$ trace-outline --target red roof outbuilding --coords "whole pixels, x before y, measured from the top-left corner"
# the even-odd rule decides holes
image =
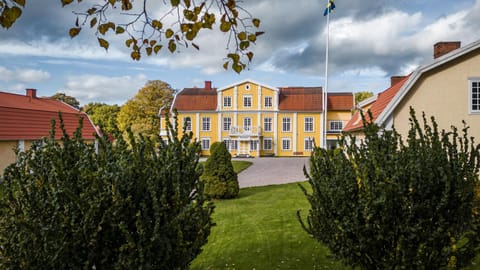
[[[27,95],[21,95],[4,92],[0,92],[0,140],[37,140],[50,135],[51,123],[52,118],[56,121],[55,138],[58,139],[63,135],[60,129],[59,111],[61,113],[67,134],[72,136],[82,120],[83,127],[82,132],[82,137],[88,140],[95,139],[95,134],[99,133],[89,118],[87,114],[63,102],[50,98],[36,97],[36,89],[27,89]]]

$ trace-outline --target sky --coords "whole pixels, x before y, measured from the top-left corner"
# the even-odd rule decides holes
[[[188,87],[202,87],[205,81],[212,81],[213,87],[223,87],[248,79],[274,87],[299,86],[325,86],[326,17],[322,16],[327,0],[237,0],[242,7],[261,20],[260,30],[266,33],[258,38],[253,50],[255,55],[248,69],[239,74],[231,70],[225,71],[222,66],[225,59],[228,36],[218,31],[203,31],[195,41],[201,49],[185,48],[174,54],[162,49],[158,56],[144,57],[139,61],[131,60],[130,53],[123,40],[112,38],[108,52],[99,47],[97,39],[91,32],[83,31],[72,40],[67,31],[74,26],[76,16],[71,11],[84,11],[76,4],[62,8],[59,1],[28,0],[22,16],[10,29],[0,29],[0,91],[24,94],[26,88],[36,88],[38,96],[50,96],[58,92],[73,96],[83,105],[93,101],[121,105],[134,96],[148,80],[161,80],[178,90]],[[461,41],[463,46],[480,39],[480,0],[335,0],[336,10],[330,15],[330,27],[328,92],[346,92],[369,91],[377,93],[386,89],[390,83],[390,76],[407,75],[418,67],[430,63],[433,59],[433,45],[440,41]]]

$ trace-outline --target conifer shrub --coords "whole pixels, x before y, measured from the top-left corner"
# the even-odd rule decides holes
[[[433,117],[430,123],[423,114],[423,125],[415,118],[415,112],[411,110],[411,128],[405,140],[395,131],[380,131],[376,125],[369,123],[365,126],[365,139],[359,143],[353,136],[344,136],[340,142],[340,148],[333,150],[315,149],[310,160],[310,173],[305,172],[312,188],[311,194],[302,188],[311,206],[306,222],[299,218],[306,231],[329,248],[334,257],[347,265],[364,269],[451,269],[460,268],[470,264],[475,256],[479,241],[479,200],[474,191],[478,187],[479,157],[479,147],[468,135],[466,126],[460,132],[454,127],[449,131],[440,131]]]
[[[231,155],[228,151],[224,142],[216,142],[211,145],[210,152],[211,154],[206,161],[203,168],[203,173],[200,179],[204,182],[205,194],[213,198],[222,199],[228,199],[237,197],[239,192],[239,186],[237,173],[234,170],[231,160]]]
[[[98,144],[86,143],[81,138],[80,127],[73,137],[69,137],[63,128],[63,136],[59,142],[54,140],[54,135],[33,144],[30,150],[18,154],[18,161],[6,169],[0,191],[0,269],[186,269],[191,261],[200,253],[202,245],[206,243],[212,224],[211,215],[214,207],[203,194],[203,184],[199,181],[200,171],[196,169],[199,156],[197,143],[191,143],[191,134],[178,137],[175,120],[175,129],[169,124],[169,135],[166,143],[159,138],[152,139],[130,134],[129,141],[120,138],[113,144],[106,138],[98,138]]]

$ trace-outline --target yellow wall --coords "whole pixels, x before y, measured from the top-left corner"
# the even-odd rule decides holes
[[[476,137],[478,142],[480,138],[480,125],[477,124],[480,120],[480,114],[473,114],[469,113],[469,78],[480,78],[480,56],[478,52],[469,54],[453,61],[447,65],[434,69],[423,75],[421,80],[417,81],[415,85],[403,99],[394,112],[394,125],[398,132],[403,136],[407,136],[409,125],[409,107],[412,106],[415,110],[418,119],[421,119],[422,112],[426,113],[427,117],[434,116],[438,124],[440,129],[450,130],[450,126],[454,125],[460,129],[463,127],[462,120],[465,120],[470,127],[468,135]]]
[[[10,164],[15,162],[16,160],[16,156],[14,152],[14,149],[16,149],[18,144],[17,141],[0,141],[0,171],[2,175],[4,170]]]

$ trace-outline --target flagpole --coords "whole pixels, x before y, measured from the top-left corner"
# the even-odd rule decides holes
[[[325,63],[325,88],[323,96],[324,116],[324,128],[323,145],[324,149],[327,149],[327,129],[328,125],[327,120],[327,115],[328,109],[327,111],[328,105],[327,107],[328,89],[328,72],[329,50],[329,23],[330,11],[329,9],[327,14],[326,37],[326,42]],[[327,0],[327,8],[331,9],[330,8],[329,4],[330,0]]]

